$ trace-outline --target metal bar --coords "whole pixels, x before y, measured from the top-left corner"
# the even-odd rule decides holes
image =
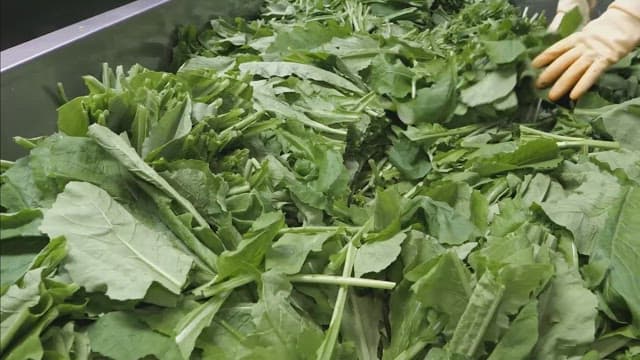
[[[0,72],[4,72],[14,67],[22,64],[54,50],[61,48],[73,42],[145,12],[172,0],[139,0],[134,2],[103,13],[26,42],[0,52],[0,61],[1,65]]]

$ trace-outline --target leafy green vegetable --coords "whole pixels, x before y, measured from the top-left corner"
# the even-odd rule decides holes
[[[92,350],[104,356],[121,359],[138,359],[149,355],[153,355],[160,359],[177,359],[181,358],[180,352],[176,344],[172,342],[170,338],[157,333],[148,328],[144,323],[125,313],[121,312],[112,312],[102,316],[98,321],[90,327],[88,332]]]
[[[67,185],[43,220],[41,230],[52,237],[63,236],[68,240],[68,256],[64,265],[74,281],[90,291],[104,291],[110,298],[119,300],[142,299],[153,282],[157,282],[178,295],[185,283],[192,263],[191,259],[172,247],[171,242],[161,233],[155,232],[138,221],[102,189],[87,183],[72,182]],[[121,278],[129,278],[124,283]],[[135,277],[130,276],[135,272]]]
[[[469,106],[476,106],[490,103],[506,96],[513,90],[516,84],[516,79],[517,75],[515,71],[509,69],[501,70],[500,71],[490,72],[477,83],[461,92],[461,98],[462,102]]]
[[[483,43],[487,50],[487,54],[492,61],[497,64],[503,64],[512,62],[526,51],[526,48],[522,42],[517,40],[502,40],[500,41],[486,41]]]

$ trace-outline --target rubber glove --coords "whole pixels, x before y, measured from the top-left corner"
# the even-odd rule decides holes
[[[556,32],[560,25],[565,14],[577,7],[582,17],[582,27],[589,21],[590,17],[590,13],[596,2],[595,0],[559,0],[558,3],[556,13],[548,28],[552,32]]]
[[[596,83],[601,74],[610,66],[616,63],[640,44],[640,0],[615,0],[599,18],[589,23],[580,31],[558,42],[543,52],[533,60],[532,65],[539,68],[549,65],[539,77],[536,85],[541,88],[553,85],[549,93],[549,99],[554,101],[559,99],[569,92],[571,99],[576,100],[582,96],[592,85]]]

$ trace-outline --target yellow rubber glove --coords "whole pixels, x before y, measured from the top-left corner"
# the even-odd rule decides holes
[[[539,77],[536,85],[540,88],[544,88],[554,84],[549,93],[549,98],[554,101],[559,99],[570,91],[570,98],[577,101],[598,79],[607,68],[617,62],[640,44],[640,0],[617,0],[609,6],[602,16],[586,25],[584,29],[556,43],[534,59],[532,65],[539,68],[549,65]]]
[[[582,17],[582,27],[589,21],[590,17],[590,13],[592,9],[595,5],[596,0],[559,0],[558,3],[556,13],[548,28],[552,32],[556,32],[558,29],[566,13],[567,13],[577,7]]]

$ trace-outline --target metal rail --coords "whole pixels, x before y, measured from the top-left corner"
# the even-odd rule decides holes
[[[62,81],[68,96],[73,97],[86,93],[81,76],[87,74],[97,76],[104,61],[113,65],[122,65],[126,68],[137,63],[152,69],[166,70],[169,64],[172,45],[172,35],[179,24],[203,24],[213,17],[251,17],[256,15],[263,0],[138,0],[0,52],[0,95],[1,99],[0,114],[0,159],[13,160],[27,153],[15,144],[11,138],[15,136],[33,137],[50,134],[56,130],[56,110],[59,104],[56,94],[56,84]]]

